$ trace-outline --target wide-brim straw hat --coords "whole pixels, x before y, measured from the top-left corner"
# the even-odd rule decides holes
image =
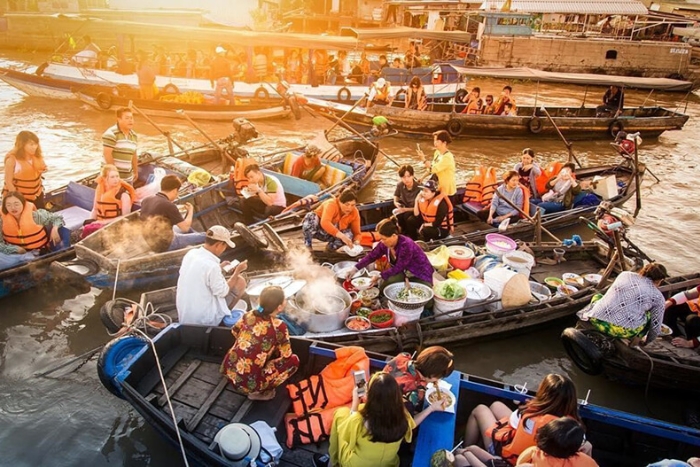
[[[238,423],[232,423],[222,428],[215,436],[214,441],[218,444],[221,455],[226,458],[232,466],[239,467],[248,467],[253,459],[257,459],[261,451],[261,439],[256,430],[246,424]]]

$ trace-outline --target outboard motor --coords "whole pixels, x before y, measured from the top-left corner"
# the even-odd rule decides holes
[[[241,117],[234,119],[232,123],[234,131],[235,136],[235,140],[240,144],[244,144],[253,139],[257,138],[259,135],[255,127],[251,122],[246,119]]]

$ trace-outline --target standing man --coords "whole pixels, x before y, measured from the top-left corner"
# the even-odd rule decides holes
[[[137,74],[140,92],[140,98],[146,100],[153,100],[155,96],[155,91],[154,87],[156,79],[157,72],[155,63],[153,63],[145,52],[141,51],[139,55],[140,61],[138,67]]]
[[[214,104],[218,105],[224,90],[226,91],[226,95],[230,105],[235,105],[235,101],[233,89],[233,74],[230,61],[226,57],[226,51],[222,46],[217,46],[215,50],[216,54],[215,58],[211,62],[210,80],[212,85],[215,89],[215,95]]]
[[[187,213],[184,218],[178,207],[172,202],[177,198],[181,183],[180,179],[174,174],[164,176],[161,182],[161,192],[143,199],[141,208],[140,217],[143,226],[142,231],[144,239],[154,252],[160,252],[176,250],[192,245],[197,245],[203,243],[206,235],[202,232],[195,232],[191,230],[194,208],[190,203],[183,203]]]
[[[247,285],[246,281],[241,275],[247,268],[247,261],[242,262],[236,266],[230,278],[225,278],[222,269],[228,262],[221,263],[219,257],[228,247],[235,248],[235,243],[231,241],[231,233],[224,227],[216,224],[207,231],[204,245],[190,251],[185,255],[180,269],[177,287],[176,300],[179,322],[183,324],[196,324],[212,326],[218,326],[243,294]]]
[[[247,189],[252,195],[242,201],[242,209],[245,223],[249,225],[255,221],[255,216],[267,218],[281,213],[286,208],[286,199],[283,187],[280,181],[275,176],[263,173],[257,164],[251,164],[245,168],[244,174],[249,182]]]
[[[121,179],[127,180],[131,180],[132,186],[138,179],[137,134],[133,131],[134,121],[133,114],[130,108],[122,107],[116,110],[117,123],[105,131],[102,136],[103,148],[103,152],[105,164],[111,164],[116,166],[119,172]]]

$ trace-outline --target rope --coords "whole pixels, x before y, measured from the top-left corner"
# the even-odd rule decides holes
[[[644,396],[644,400],[647,411],[653,416],[658,418],[651,409],[648,399],[648,392],[650,385],[651,378],[653,373],[654,365],[653,359],[639,346],[632,347],[637,350],[647,357],[649,361],[650,367],[645,386]]]
[[[140,335],[147,340],[153,352],[160,379],[168,405],[174,428],[177,436],[178,444],[179,444],[183,460],[185,466],[189,467],[187,457],[175,414],[162,370],[159,357],[158,356],[155,345],[151,338],[145,333],[134,327],[130,329],[132,330]]]
[[[120,330],[115,333],[107,333],[112,337],[119,337],[126,334],[133,329],[137,329],[141,332],[147,334],[152,321],[160,321],[164,324],[164,328],[172,323],[172,318],[166,314],[158,313],[150,301],[146,305],[144,310],[139,303],[132,300],[124,298],[120,298],[120,300],[131,305],[135,313],[135,317],[128,326],[123,326]]]
[[[121,259],[117,259],[117,266],[115,274],[115,279],[114,283],[113,290],[112,300],[115,300],[119,274],[120,268]]]

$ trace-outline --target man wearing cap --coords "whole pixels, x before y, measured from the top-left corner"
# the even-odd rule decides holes
[[[231,308],[243,294],[247,285],[245,279],[239,275],[247,269],[247,260],[237,265],[229,279],[225,278],[222,269],[228,262],[221,263],[219,257],[228,247],[235,248],[235,243],[231,241],[231,233],[224,226],[214,225],[206,233],[206,237],[202,246],[188,252],[184,257],[179,273],[177,288],[176,302],[179,322],[185,324],[197,324],[213,326],[218,326],[225,316],[229,315]]]
[[[320,157],[321,151],[319,147],[314,144],[308,144],[303,155],[297,158],[292,166],[291,172],[291,176],[314,182],[318,182],[322,177],[326,170],[326,166],[322,164]]]
[[[370,86],[370,91],[367,100],[367,107],[369,107],[376,104],[381,105],[389,105],[392,99],[391,94],[391,86],[389,82],[384,78],[380,78]]]
[[[191,230],[194,208],[190,203],[183,203],[187,213],[184,217],[173,201],[178,198],[178,193],[182,183],[176,175],[171,174],[163,177],[160,184],[161,188],[160,192],[144,199],[141,206],[140,217],[142,224],[142,233],[145,240],[154,252],[160,252],[176,250],[192,245],[197,245],[203,243],[206,235],[202,232],[195,232]]]
[[[242,205],[242,210],[245,223],[249,225],[255,221],[255,216],[259,217],[266,218],[280,214],[286,208],[286,199],[283,186],[278,178],[270,174],[263,173],[257,164],[251,164],[245,168],[244,173],[249,182],[247,189],[251,196],[243,200]]]
[[[447,237],[452,232],[454,223],[453,216],[453,207],[450,201],[449,197],[440,192],[437,183],[433,180],[428,180],[421,185],[422,191],[417,197],[415,203],[413,216],[409,221],[411,230],[417,230],[421,239],[425,241],[430,241]]]
[[[235,105],[235,100],[233,90],[233,74],[230,61],[226,57],[226,51],[222,46],[217,46],[215,50],[216,54],[215,58],[211,61],[210,80],[212,85],[215,89],[214,105],[219,104],[223,92],[225,89],[228,101],[230,105]]]

